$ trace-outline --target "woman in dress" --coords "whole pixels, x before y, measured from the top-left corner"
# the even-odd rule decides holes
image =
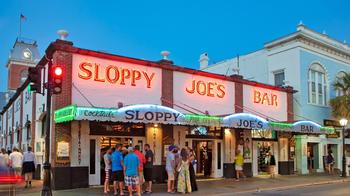
[[[197,191],[198,191],[198,187],[197,186],[195,173],[194,166],[193,166],[195,161],[196,161],[195,159],[195,155],[193,150],[189,148],[188,147],[189,159],[189,170],[191,186],[192,192]]]
[[[184,194],[186,193],[190,193],[192,192],[190,178],[190,174],[189,169],[190,165],[189,156],[186,149],[184,148],[182,149],[180,154],[182,159],[181,162],[177,168],[177,170],[179,173],[178,178],[177,191]]]

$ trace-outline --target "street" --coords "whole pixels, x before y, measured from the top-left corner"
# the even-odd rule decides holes
[[[268,178],[261,178],[257,177],[251,178],[237,182],[232,179],[212,179],[198,182],[199,191],[190,194],[196,196],[211,195],[220,196],[241,195],[347,195],[350,190],[350,179],[344,179],[337,176],[320,175],[314,176],[296,176],[280,176],[274,179]],[[101,185],[96,187],[78,189],[73,189],[54,191],[53,194],[57,196],[78,196],[89,195],[93,196],[104,195]],[[41,185],[38,180],[32,189],[23,189],[23,185],[17,185],[17,195],[30,196],[35,196],[39,194],[41,190]],[[152,196],[155,196],[170,195],[166,193],[166,184],[154,184]],[[106,195],[113,195],[111,192]]]
[[[349,182],[346,182],[342,183],[329,184],[321,185],[314,185],[303,187],[294,188],[288,189],[281,189],[269,191],[254,192],[246,193],[240,193],[237,195],[270,195],[268,196],[277,195],[284,195],[282,196],[293,195],[316,195],[321,196],[325,195],[338,196],[342,196],[349,195],[350,193],[350,184]]]

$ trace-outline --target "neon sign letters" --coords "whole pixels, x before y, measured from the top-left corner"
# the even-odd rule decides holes
[[[125,85],[129,84],[132,86],[137,86],[138,82],[142,80],[146,81],[146,87],[151,89],[152,83],[153,78],[154,80],[155,73],[149,73],[144,71],[140,71],[135,69],[131,69],[119,67],[113,65],[109,65],[106,67],[104,67],[99,64],[95,64],[84,62],[79,65],[78,77],[84,80],[93,80],[97,82],[101,82],[113,84]]]
[[[276,94],[263,92],[257,91],[259,90],[254,90],[254,95],[253,97],[254,103],[263,104],[261,105],[276,106],[277,108],[278,104],[278,98]]]
[[[200,80],[193,80],[191,84],[191,86],[186,88],[186,92],[191,93],[189,94],[194,94],[196,93],[203,96],[214,97],[223,98],[225,95],[225,86],[221,84],[219,84],[215,82],[207,82]]]

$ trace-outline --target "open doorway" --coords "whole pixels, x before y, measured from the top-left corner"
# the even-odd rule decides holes
[[[196,154],[197,163],[196,166],[196,175],[199,177],[210,177],[211,173],[212,173],[212,169],[213,141],[193,140],[192,145],[193,143],[193,149]]]
[[[310,173],[315,173],[319,167],[319,147],[318,143],[307,143],[307,160],[308,168]]]
[[[270,152],[273,153],[274,151],[273,146],[273,142],[267,141],[259,141],[258,146],[257,154],[258,160],[258,165],[257,163],[258,169],[258,174],[261,175],[268,175],[268,168],[270,160]]]
[[[101,137],[100,142],[100,163],[101,167],[100,168],[101,182],[100,182],[102,186],[104,184],[105,176],[105,165],[103,157],[108,149],[116,146],[116,144],[123,144],[121,145],[125,147],[134,145],[133,144],[132,142],[132,138],[111,137]]]

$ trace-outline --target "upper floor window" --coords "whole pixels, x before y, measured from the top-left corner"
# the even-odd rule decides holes
[[[346,75],[347,74],[343,71],[341,71],[337,73],[335,80],[335,82],[339,82],[337,81],[341,82],[342,80]],[[334,89],[336,90],[336,96],[343,96],[345,92],[341,89],[339,88]]]
[[[308,74],[308,102],[313,104],[322,105],[327,105],[327,86],[326,73],[324,68],[319,64],[315,64],[317,63],[311,65]]]
[[[285,75],[284,70],[282,70],[274,72],[274,80],[275,86],[283,86],[284,84],[285,79]]]

